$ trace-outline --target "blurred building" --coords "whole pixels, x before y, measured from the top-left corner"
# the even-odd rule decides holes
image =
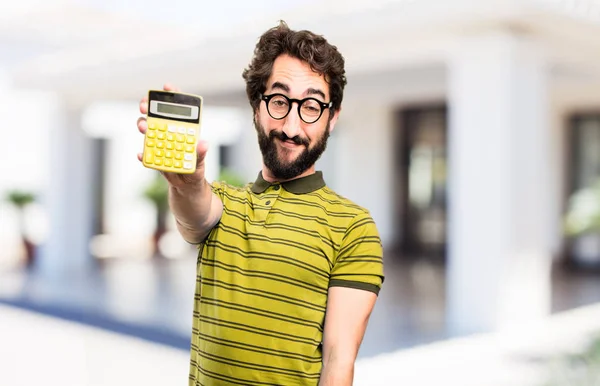
[[[92,259],[89,244],[94,234],[112,234],[110,246],[121,245],[121,253],[137,254],[152,229],[153,209],[139,194],[152,175],[134,159],[143,141],[135,126],[138,100],[151,88],[159,88],[168,81],[205,98],[203,132],[211,145],[209,179],[217,178],[221,167],[232,168],[250,182],[256,178],[261,161],[241,73],[248,63],[258,36],[284,18],[293,29],[309,29],[325,35],[346,56],[348,83],[341,117],[319,166],[331,187],[369,209],[377,222],[386,249],[399,258],[429,258],[447,263],[449,324],[456,332],[490,331],[537,318],[549,313],[550,271],[553,262],[565,259],[588,270],[600,265],[600,243],[596,235],[569,239],[563,233],[563,219],[571,195],[600,177],[600,41],[600,8],[591,1],[514,0],[492,1],[440,0],[380,1],[308,1],[292,9],[273,9],[275,2],[265,2],[210,18],[210,10],[179,1],[174,7],[191,7],[185,24],[121,15],[95,2],[42,4],[37,8],[2,13],[1,38],[9,43],[0,61],[4,66],[1,110],[9,123],[1,129],[9,145],[3,156],[1,191],[13,185],[40,189],[49,220],[38,262],[44,271],[55,272],[87,267]],[[189,14],[197,11],[198,25]]]

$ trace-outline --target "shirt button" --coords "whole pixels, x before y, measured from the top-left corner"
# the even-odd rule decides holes
[[[267,200],[265,204],[267,205],[270,205],[271,203],[270,199],[268,202]]]
[[[280,188],[280,186],[279,185],[275,185],[274,188],[277,192]]]

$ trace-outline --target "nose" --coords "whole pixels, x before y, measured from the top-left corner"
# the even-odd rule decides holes
[[[301,120],[299,116],[297,107],[296,103],[294,103],[289,113],[284,120],[282,131],[290,138],[300,135],[301,130],[300,126],[301,124]]]

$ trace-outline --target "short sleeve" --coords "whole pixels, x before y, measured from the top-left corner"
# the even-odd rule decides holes
[[[365,212],[355,216],[348,228],[341,243],[340,248],[331,273],[329,287],[338,286],[367,290],[378,294],[384,280],[383,263],[383,250],[379,234],[375,223],[369,213]]]
[[[210,185],[212,192],[216,195],[222,200],[224,195],[225,184],[221,182],[214,180]]]
[[[225,203],[224,199],[225,195],[225,190],[228,186],[224,183],[216,180],[208,184],[213,192],[222,202],[225,207]],[[204,246],[205,242],[209,239],[215,230],[216,228],[216,224],[204,239],[199,243],[194,244],[197,245],[197,249],[201,250]]]

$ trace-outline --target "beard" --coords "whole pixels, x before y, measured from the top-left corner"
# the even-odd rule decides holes
[[[296,136],[290,139],[283,131],[273,130],[267,135],[263,127],[256,121],[254,122],[258,137],[258,141],[265,165],[278,180],[290,180],[300,175],[315,164],[325,150],[330,133],[329,121],[323,133],[311,149],[309,139]],[[304,150],[292,161],[287,161],[279,157],[276,140],[286,141],[290,140],[299,145],[304,146]]]

